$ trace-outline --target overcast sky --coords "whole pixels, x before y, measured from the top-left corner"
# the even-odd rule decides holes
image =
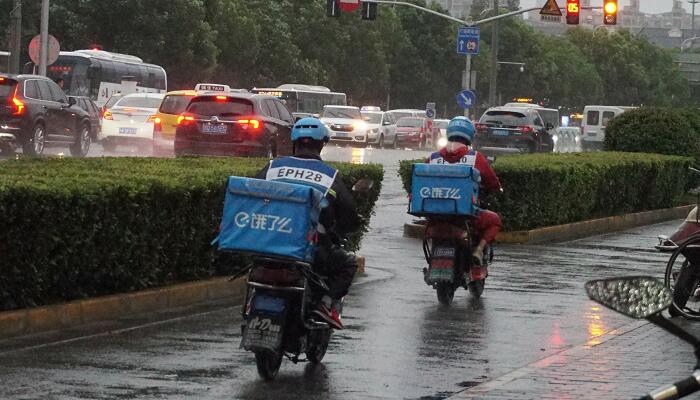
[[[671,11],[673,3],[673,0],[641,0],[641,11],[648,13],[658,13]],[[547,0],[521,0],[521,6],[527,8],[539,6],[544,6]],[[691,8],[691,5],[687,3],[687,0],[682,1],[686,9],[690,12]],[[620,5],[622,6],[629,5],[629,0],[620,0]],[[700,15],[700,2],[696,6],[696,14]],[[557,0],[558,5],[561,6],[566,3],[566,0]],[[602,6],[602,0],[592,0],[591,5],[597,2]]]

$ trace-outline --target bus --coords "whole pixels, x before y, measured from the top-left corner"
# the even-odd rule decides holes
[[[134,56],[97,50],[78,50],[70,52],[60,52],[58,60],[47,68],[48,77],[55,80],[60,77],[64,79],[64,90],[67,95],[91,97],[100,107],[115,93],[129,94],[138,92],[163,93],[167,92],[167,76],[165,70],[157,65],[144,63],[141,58]],[[28,63],[25,67],[25,73],[33,73],[35,69],[34,63]]]
[[[296,84],[284,84],[274,88],[253,88],[250,92],[255,93],[270,95],[285,101],[288,109],[298,117],[301,116],[320,115],[325,105],[347,105],[346,94],[333,92],[328,88],[323,86]]]

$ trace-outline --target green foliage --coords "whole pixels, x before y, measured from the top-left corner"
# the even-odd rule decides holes
[[[505,230],[524,230],[640,211],[670,207],[674,205],[673,200],[684,192],[687,179],[687,167],[693,162],[690,158],[652,154],[599,152],[595,153],[518,155],[498,158],[493,166],[503,185],[504,193],[488,199],[491,208],[502,216]],[[410,190],[412,164],[419,161],[408,161],[401,162],[399,172],[406,190]]]
[[[662,154],[688,156],[700,158],[700,117],[696,110],[683,110],[659,108],[640,108],[626,112],[611,120],[606,128],[605,143],[605,149],[613,151],[640,152],[652,152]]]
[[[0,309],[30,306],[147,288],[211,277],[217,273],[211,241],[215,237],[222,211],[226,179],[228,175],[254,176],[266,162],[261,159],[188,158],[168,159],[124,158],[71,159],[36,159],[5,162],[0,177],[0,214],[3,220],[0,236]],[[356,194],[356,201],[365,225],[352,237],[356,249],[367,226],[381,186],[383,168],[377,165],[337,164],[348,187],[364,176],[377,182],[369,194]]]

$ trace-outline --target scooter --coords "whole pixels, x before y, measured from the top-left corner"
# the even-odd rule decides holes
[[[671,254],[666,267],[664,282],[673,293],[673,302],[668,311],[673,316],[682,316],[691,320],[700,320],[700,217],[698,213],[698,205],[700,205],[700,191],[698,191],[698,204],[688,215],[685,220],[671,236],[659,236],[659,244],[655,247],[658,251]],[[689,168],[695,174],[700,175],[700,170]]]
[[[655,390],[640,398],[642,400],[668,400],[682,398],[700,390],[700,340],[665,317],[661,313],[673,304],[673,295],[670,289],[655,278],[646,276],[633,276],[589,281],[584,285],[589,298],[613,310],[632,318],[647,320],[693,346],[695,355],[697,360],[694,373],[687,378],[670,385]]]

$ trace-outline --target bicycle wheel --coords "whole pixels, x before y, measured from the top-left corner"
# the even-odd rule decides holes
[[[673,316],[682,316],[687,319],[700,321],[700,296],[696,296],[698,285],[700,282],[700,265],[691,263],[686,257],[687,251],[697,251],[696,247],[700,247],[700,237],[696,237],[689,240],[674,251],[670,258],[666,268],[664,280],[665,285],[673,291],[673,303],[669,309],[669,313]]]

